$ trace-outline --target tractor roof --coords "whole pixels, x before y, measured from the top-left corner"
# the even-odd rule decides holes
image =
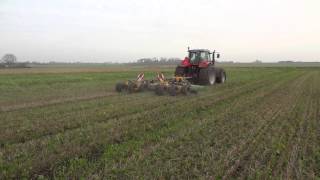
[[[210,50],[206,49],[192,49],[188,51],[191,52],[209,52],[210,54]]]

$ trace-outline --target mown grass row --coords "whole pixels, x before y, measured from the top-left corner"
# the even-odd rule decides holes
[[[200,149],[196,149],[196,154],[201,157],[198,153],[199,153],[203,154],[206,149],[209,149],[208,154],[204,156],[205,158],[200,160],[198,156],[193,159],[191,157],[190,163],[198,162],[204,161],[202,162],[206,165],[198,167],[194,165],[194,166],[191,167],[202,170],[208,168],[210,168],[209,169],[206,173],[206,171],[202,172],[198,172],[199,174],[203,176],[207,173],[210,175],[215,174],[220,174],[219,171],[221,171],[221,174],[225,174],[228,170],[224,170],[220,167],[223,167],[223,163],[215,162],[218,160],[215,158],[213,158],[212,161],[208,161],[212,155],[213,152],[215,152],[217,147],[210,148],[209,144],[208,146],[204,146],[202,150]],[[282,105],[290,105],[295,102],[300,103],[300,101],[298,102],[294,100],[295,96],[290,95],[285,97],[285,95],[290,88],[290,90],[295,87],[291,87],[289,88],[284,88],[281,94],[280,95],[282,96],[277,96],[274,97],[268,100],[269,101],[269,108],[270,106],[270,102],[279,103],[279,100],[283,101],[284,104],[281,103],[280,106],[275,105],[276,106],[274,110],[272,111],[280,111],[282,114],[282,118],[286,117],[287,115],[291,113],[290,109],[292,110],[292,108],[289,109],[289,110],[281,109]],[[251,124],[251,123],[255,123],[259,118],[260,117],[256,115],[260,115],[263,114],[263,113],[264,109],[268,108],[268,106],[262,106],[260,110],[255,112],[256,114],[252,114],[252,115],[248,117],[249,116],[244,115],[244,117],[241,116],[240,118],[232,116],[231,117],[232,120],[236,120],[236,122],[242,122],[242,123],[247,119],[251,120],[250,124],[249,123],[244,126],[240,126],[238,127],[245,130],[237,135],[233,133],[235,132],[232,127],[229,129],[232,135],[226,138],[228,139],[226,140],[230,139],[235,140],[235,144],[238,141],[236,137],[238,137],[247,131],[246,126]],[[186,154],[182,154],[182,157],[183,156],[189,157],[193,149],[187,148],[190,144],[197,144],[191,147],[197,148],[195,147],[200,146],[198,142],[202,140],[200,139],[195,140],[197,141],[190,142],[181,148],[177,150],[170,151],[171,149],[169,151],[173,154],[172,157],[175,157],[176,159],[180,159],[175,156],[179,156],[182,152],[186,152]],[[249,148],[247,144],[244,144],[245,150],[234,154],[234,157],[231,156],[230,159],[234,159],[235,161],[231,161],[230,165],[225,166],[228,167],[232,167],[235,165],[233,164],[238,164],[237,159],[241,159],[240,163],[242,158],[237,158],[239,157],[243,157],[243,159],[247,159],[250,155],[249,151],[254,151],[254,147],[253,149],[251,145]],[[214,134],[208,136],[212,138],[214,142],[223,145],[221,146],[226,146],[230,143],[225,142],[226,139],[223,141],[219,141],[220,136],[216,136],[220,134]],[[242,169],[244,167],[236,165],[237,168],[235,168],[236,172],[240,171],[240,175],[242,175],[246,178],[248,174],[244,173]],[[197,174],[197,172],[193,172],[194,169],[191,168],[189,171],[184,172],[186,176],[190,174],[195,175],[193,174]],[[253,144],[259,144],[263,144],[263,139],[254,139]],[[216,157],[225,157],[225,156],[222,152],[218,152]],[[275,121],[272,122],[275,123],[275,127],[279,124],[276,122],[278,121],[280,122],[283,120],[280,118]],[[220,124],[216,124],[218,123],[216,121],[215,123],[219,129],[220,129],[224,127]],[[148,172],[152,172],[151,169],[145,169],[144,171],[139,173]],[[211,132],[209,131],[214,131],[211,126],[207,126],[209,127],[207,133]],[[243,138],[246,142],[249,137],[249,143],[250,141],[250,136],[245,137],[247,136],[243,137]],[[266,126],[269,127],[265,129],[263,133],[269,133],[268,128],[271,126]],[[270,118],[272,120],[273,115],[269,115],[271,116],[266,116],[267,120]],[[253,158],[249,162],[253,163],[257,161]],[[169,147],[165,147],[161,146],[163,151]],[[249,111],[244,113],[248,115],[252,113]],[[254,172],[254,168],[251,173],[250,175],[255,175]],[[260,128],[256,128],[259,130],[254,133],[258,132],[261,133]],[[225,135],[228,134],[220,131],[217,131]],[[268,148],[268,146],[264,146],[262,145],[262,148]],[[197,132],[190,137],[193,137],[199,132]],[[296,86],[296,88],[300,88],[304,86]],[[161,165],[157,164],[161,167],[163,167],[166,165]],[[277,131],[277,133],[281,133],[283,131]],[[257,156],[262,155],[257,152]],[[141,167],[139,163],[136,167]],[[293,99],[293,102],[292,100],[288,102],[289,99]],[[270,134],[271,136],[273,131],[271,131]],[[253,124],[253,127],[255,127],[255,124]],[[273,152],[277,152],[275,149]],[[239,174],[236,173],[235,175],[239,175]],[[229,124],[224,124],[225,126]],[[219,137],[218,139],[214,137]],[[229,123],[233,123],[231,122],[226,122]],[[177,152],[176,155],[174,152]],[[171,156],[170,154],[168,153],[169,156]],[[213,167],[216,167],[212,169],[210,170]],[[237,130],[235,126],[235,130]],[[251,133],[248,135],[252,135]],[[181,168],[183,169],[183,165]],[[165,174],[166,170],[163,174]],[[284,96],[283,98],[280,97]],[[259,111],[263,110],[262,112]],[[286,122],[289,123],[290,125],[290,122]],[[233,148],[236,149],[237,151],[237,148]],[[280,109],[276,109],[279,108],[280,107]],[[282,112],[285,111],[285,113]],[[205,131],[204,134],[206,134]],[[234,146],[237,147],[237,145]],[[192,171],[192,173],[189,172]],[[275,113],[270,113],[273,114]],[[249,118],[251,117],[252,119]],[[278,175],[280,174],[275,174]]]
[[[240,102],[257,102],[252,100],[246,101],[249,96],[260,97],[262,91],[266,90],[270,93],[273,88],[279,89],[278,85],[288,81],[299,75],[299,71],[287,71],[278,75],[268,72],[250,79],[250,73],[234,79],[229,85],[206,89],[201,96],[187,99],[180,97],[172,99],[167,97],[159,97],[156,99],[150,94],[145,95],[123,96],[117,97],[107,105],[103,105],[103,101],[107,99],[95,100],[88,102],[84,101],[84,107],[70,103],[70,106],[66,105],[61,105],[60,110],[61,116],[45,119],[49,122],[65,125],[69,123],[71,128],[57,128],[49,134],[41,130],[44,124],[40,125],[38,129],[34,128],[36,136],[25,134],[26,140],[13,139],[10,144],[6,144],[4,150],[0,152],[6,156],[1,158],[4,162],[2,167],[6,172],[5,177],[10,177],[11,175],[26,176],[40,174],[51,176],[62,174],[73,176],[73,171],[81,175],[81,167],[85,167],[93,164],[97,166],[84,168],[94,175],[96,171],[99,175],[104,175],[104,170],[106,170],[106,175],[122,175],[129,171],[110,172],[111,168],[108,166],[101,169],[101,165],[110,163],[116,158],[118,154],[111,154],[118,151],[131,154],[133,149],[141,150],[141,146],[146,146],[146,140],[153,135],[157,138],[167,137],[171,133],[193,126],[188,122],[198,122],[194,118],[209,111],[208,116],[213,114],[210,109],[216,109],[230,105],[229,103],[235,103],[238,109],[247,103]],[[36,108],[32,108],[33,114],[30,118],[30,123],[41,122],[41,115],[47,115],[46,112],[53,108],[59,109],[59,106]],[[117,117],[111,116],[112,110],[102,115],[98,113],[106,107],[112,107],[115,111],[114,115],[121,114]],[[186,104],[192,104],[184,110],[190,113],[184,114],[177,113],[180,109],[184,109]],[[128,97],[139,103],[132,103],[133,107],[128,103],[120,103],[126,101]],[[82,121],[78,121],[74,116],[85,117]],[[146,98],[146,105],[143,107],[143,101],[138,98]],[[159,107],[149,107],[159,101]],[[68,114],[67,111],[74,108],[75,113]],[[11,117],[18,116],[14,111],[9,113],[13,113]],[[21,127],[18,122],[12,126]],[[111,163],[111,166],[117,167],[117,163]],[[167,132],[171,127],[175,131]],[[58,111],[52,111],[54,116]],[[143,108],[134,109],[141,105]],[[147,112],[140,112],[145,108]],[[210,118],[206,121],[213,122]],[[78,125],[73,127],[73,122]],[[163,130],[163,134],[157,132]],[[66,107],[66,111],[61,110]],[[123,107],[120,112],[119,107]],[[4,139],[4,143],[9,139]],[[33,121],[34,117],[38,120]],[[240,81],[247,78],[246,81]],[[236,80],[240,80],[238,84]],[[228,102],[224,105],[224,101]],[[25,114],[31,113],[27,111]],[[62,119],[66,121],[58,121]],[[120,150],[117,148],[119,144]],[[188,119],[188,116],[193,117]],[[240,99],[243,101],[236,101]]]
[[[18,155],[17,157],[13,156],[12,159],[18,162],[22,161],[25,163],[17,165],[24,167],[30,167],[34,166],[38,167],[42,167],[42,169],[46,169],[45,165],[52,165],[46,160],[53,156],[51,161],[58,161],[55,158],[63,159],[72,157],[78,155],[90,153],[90,151],[96,151],[102,143],[108,143],[101,137],[110,137],[111,142],[114,141],[119,141],[119,137],[112,132],[112,127],[114,123],[121,128],[126,127],[131,127],[124,124],[121,125],[117,124],[121,120],[117,119],[113,119],[113,123],[105,123],[96,125],[86,128],[81,128],[74,131],[61,133],[52,137],[45,137],[45,138],[28,142],[11,146],[5,149],[13,155]],[[42,161],[38,159],[40,154],[43,150],[48,151],[46,156]],[[24,168],[12,166],[11,169],[9,165],[8,170],[13,169],[11,170],[26,169]],[[84,144],[85,142],[91,142],[92,146]],[[58,151],[60,152],[56,155],[50,151]],[[7,159],[10,160],[11,156],[7,154]],[[135,117],[126,118],[127,120],[134,119]],[[152,115],[152,112],[146,111],[146,113]],[[102,134],[97,134],[94,132],[99,132]],[[16,163],[11,163],[9,164],[13,165]],[[88,134],[90,139],[85,139],[88,138]],[[26,172],[30,172],[27,169]],[[143,115],[138,115],[138,117]],[[81,143],[82,140],[84,143]],[[92,137],[90,137],[91,133]],[[68,143],[70,144],[63,144]]]
[[[282,151],[275,161],[274,164],[270,163],[274,168],[273,174],[279,174],[283,178],[311,179],[319,175],[320,171],[315,164],[307,164],[305,160],[316,159],[318,153],[308,153],[304,152],[306,147],[309,146],[310,150],[314,150],[319,149],[315,143],[316,138],[311,141],[308,139],[314,137],[317,132],[316,125],[317,117],[315,112],[319,110],[319,106],[314,106],[319,99],[319,94],[318,92],[319,88],[317,85],[319,82],[319,71],[307,79],[302,86],[304,87],[302,94],[299,98],[296,109],[287,117],[288,123],[282,127],[282,133],[279,137],[279,142]]]
[[[146,111],[158,107],[159,104],[163,105],[174,102],[175,99],[164,97],[155,97],[149,94],[143,95],[129,96],[119,96],[111,97],[90,101],[71,103],[66,103],[56,106],[50,106],[43,108],[34,108],[24,111],[15,111],[1,114],[2,121],[0,122],[1,126],[0,143],[5,144],[19,142],[23,142],[46,135],[52,135],[66,130],[73,129],[98,121],[105,121],[105,120],[138,113],[143,110]],[[244,82],[239,77],[236,82],[221,88],[220,88],[218,92],[228,88],[231,88],[239,85]],[[254,77],[259,80],[262,76],[258,76]],[[215,91],[214,94],[210,93],[210,95],[215,95]]]
[[[200,109],[206,109],[206,106],[200,106]],[[193,111],[192,114],[196,115],[198,112],[194,113]],[[199,110],[197,107],[195,110]],[[178,121],[174,121],[172,122],[176,122]],[[182,120],[181,122],[183,122]],[[247,91],[246,90],[246,92],[247,92]],[[250,91],[249,90],[249,92],[250,92]],[[170,116],[169,115],[169,117],[170,117]],[[152,131],[152,133],[153,133],[153,132]]]
[[[209,127],[212,132],[215,128],[211,126],[207,126],[208,124],[204,123],[207,119],[209,122],[213,122],[217,129],[223,128],[223,126],[220,126],[219,122],[213,120],[212,116],[219,117],[224,116],[225,111],[221,111],[221,106],[217,105],[219,106],[214,106],[214,110],[203,111],[197,113],[198,119],[193,116],[186,118],[188,123],[187,123],[186,127],[176,129],[170,133],[184,132],[182,136],[180,137],[184,138],[177,141],[173,140],[174,135],[171,134],[164,136],[165,141],[183,143],[185,143],[192,146],[192,149],[184,147],[182,148],[176,147],[172,149],[165,144],[167,143],[162,144],[158,142],[155,146],[159,149],[163,150],[165,154],[156,154],[156,156],[161,162],[166,163],[166,156],[172,156],[176,158],[176,161],[184,161],[183,157],[180,160],[178,156],[184,152],[188,153],[185,157],[195,152],[199,147],[197,142],[202,142],[204,137],[203,134],[202,129],[195,128],[201,126]],[[168,167],[162,164],[158,164],[157,162],[143,162],[143,164],[139,164],[135,158],[138,157],[138,161],[142,157],[146,157],[144,151],[139,151],[138,155],[120,156],[124,159],[119,158],[116,162],[106,163],[107,164],[102,174],[106,175],[110,175],[114,174],[116,178],[119,175],[125,175],[129,176],[136,175],[146,175],[155,176],[168,175],[166,176],[175,175],[181,175],[184,173],[187,173],[185,179],[189,173],[190,174],[195,175],[192,169],[186,169],[187,165],[182,167],[184,172],[175,172],[175,170],[181,170],[180,168]],[[255,99],[257,97],[254,92],[250,92],[246,96],[242,96],[232,101],[225,101],[226,105],[231,105],[228,103],[232,103],[238,104],[233,101],[243,102],[240,104],[239,102],[238,107],[233,106],[228,110],[235,110],[232,108],[236,108],[240,112],[247,108],[246,104],[247,105],[251,103],[256,104]],[[121,148],[120,153],[121,155],[121,150],[127,153],[127,146],[124,146],[124,148]],[[199,159],[194,159],[189,163],[198,163]],[[156,167],[161,167],[163,171],[158,169],[156,171]],[[184,119],[179,119],[180,123],[184,121]],[[189,135],[184,133],[191,133],[191,132],[195,134]],[[135,169],[135,167],[139,167],[139,169]],[[224,143],[223,146],[227,146]],[[153,149],[151,144],[151,149]],[[153,171],[152,167],[155,169]],[[111,170],[116,170],[114,172]],[[192,145],[194,142],[194,146]],[[113,164],[113,166],[109,166]]]
[[[86,96],[90,96],[104,92],[113,90],[115,82],[119,80],[134,79],[137,75],[137,71],[130,71],[126,72],[117,72],[79,73],[50,74],[16,74],[0,75],[0,94],[2,95],[0,98],[0,110],[4,111],[10,107],[18,106],[24,103],[27,106],[33,103],[40,103],[46,101],[53,101],[60,98],[60,100]],[[147,78],[155,77],[155,73],[150,71],[145,72]],[[164,72],[167,76],[173,72],[165,70]]]
[[[96,94],[100,95],[107,91],[113,90],[115,82],[130,79],[134,79],[139,71],[139,68],[138,70],[114,72],[93,72],[73,73],[51,74],[42,73],[38,74],[2,74],[0,77],[0,94],[2,95],[0,98],[0,112],[12,109],[18,109],[22,107],[28,108],[30,106],[34,104],[39,105],[44,102],[49,102],[58,100],[62,101],[66,99],[75,99],[79,97],[91,96]],[[231,68],[227,69],[231,79],[241,76],[242,78],[246,77],[250,79],[249,75],[257,75],[259,71],[253,68],[240,68],[241,70]],[[168,69],[163,70],[160,68],[158,69],[145,71],[146,78],[155,78],[155,72],[164,72],[167,77],[172,76],[172,71],[168,71]],[[263,72],[277,72],[282,71],[279,69],[274,69]],[[264,67],[259,69],[264,70]],[[146,69],[141,69],[142,71]]]
[[[253,154],[257,153],[259,147],[264,149],[268,146],[268,152],[274,154],[280,153],[280,149],[274,149],[270,148],[267,144],[266,146],[267,138],[271,136],[275,138],[276,134],[283,132],[278,129],[283,125],[287,125],[289,123],[282,119],[289,116],[291,112],[295,110],[296,105],[298,102],[296,98],[301,94],[301,88],[300,88],[302,80],[295,82],[291,84],[290,88],[286,88],[284,92],[288,94],[283,94],[283,97],[277,97],[283,100],[278,108],[278,112],[275,116],[271,116],[265,124],[251,135],[251,137],[246,138],[244,145],[238,148],[237,152],[232,154],[228,156],[226,172],[227,172],[226,177],[231,176],[237,176],[246,174],[245,171],[252,171],[248,174],[253,175],[258,175],[258,177],[254,177],[259,179],[259,171],[254,172],[251,168],[246,169],[247,165],[251,163],[250,159],[251,159]],[[293,89],[295,90],[288,93],[286,91]],[[264,173],[270,171],[264,169]],[[262,155],[258,153],[257,156]],[[266,176],[266,174],[263,175]]]
[[[120,152],[121,154],[123,153],[125,154],[126,152],[127,154],[130,149],[132,150],[132,147],[138,147],[142,144],[140,143],[146,143],[143,141],[136,140],[132,140],[128,142],[123,143],[125,144],[124,145],[120,144],[120,149],[117,148],[118,146],[119,145],[111,146],[111,152]],[[170,124],[159,130],[161,133],[159,134],[161,134],[167,131],[166,128],[166,127],[170,127],[171,130],[175,128],[175,127],[179,127],[179,125],[181,126],[181,122],[185,122],[183,121],[177,122],[176,120],[172,120],[171,124]],[[155,138],[159,136],[159,135],[157,130],[155,130],[144,135],[141,137],[150,138],[150,137]],[[110,151],[106,150],[107,153],[108,151],[109,156],[114,157],[116,155],[112,153],[110,155]],[[74,161],[72,160],[71,162],[79,161],[79,159],[77,157]],[[88,167],[91,167],[91,169],[97,165],[92,165],[92,164]],[[78,175],[82,172],[75,172],[75,175]],[[73,163],[71,163],[71,168],[75,168],[73,167]],[[83,161],[88,162],[84,159],[80,159]],[[183,129],[183,127],[181,127],[179,128]],[[87,173],[91,170],[85,172],[87,172]],[[65,170],[62,171],[65,172]],[[131,149],[130,147],[131,145]],[[110,164],[109,162],[108,164]],[[166,120],[166,117],[165,118]]]

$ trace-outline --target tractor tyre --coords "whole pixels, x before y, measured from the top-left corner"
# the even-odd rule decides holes
[[[121,92],[128,90],[127,89],[127,88],[126,84],[122,83],[117,83],[115,87],[115,90],[120,93]]]
[[[219,77],[217,79],[217,83],[219,83],[223,84],[226,80],[226,74],[224,70],[221,70],[219,74]]]
[[[183,67],[177,66],[175,72],[175,76],[184,76],[185,74],[185,68]]]
[[[216,74],[215,69],[211,67],[207,67],[207,68],[200,69],[199,76],[199,83],[203,85],[214,85],[216,81]]]
[[[164,95],[165,94],[165,90],[164,86],[158,85],[157,85],[155,89],[155,93],[160,96]]]
[[[169,95],[174,96],[176,96],[178,92],[177,91],[176,87],[173,85],[168,88]]]

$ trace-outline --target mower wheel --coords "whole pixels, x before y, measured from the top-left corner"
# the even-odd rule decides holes
[[[190,92],[190,87],[185,85],[183,87],[182,85],[181,92],[183,95],[188,95]]]
[[[128,86],[128,91],[129,93],[133,93],[137,91],[138,91],[138,89],[137,84],[134,83],[129,81]]]
[[[173,85],[168,88],[169,95],[174,96],[178,95],[177,94],[177,90],[175,86]]]
[[[158,85],[157,85],[155,89],[155,93],[160,96],[164,95],[165,94],[165,90],[164,86]]]
[[[117,92],[122,92],[127,90],[127,88],[126,84],[122,83],[117,83],[115,89]]]
[[[147,79],[145,82],[144,80],[143,87],[142,85],[143,90],[148,90],[150,85],[150,83]]]

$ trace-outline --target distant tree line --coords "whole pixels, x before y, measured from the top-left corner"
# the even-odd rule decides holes
[[[177,58],[169,58],[161,57],[159,58],[156,57],[152,58],[142,58],[137,60],[136,63],[141,64],[156,64],[167,65],[165,64],[169,65],[178,64],[181,62],[181,59]]]
[[[0,68],[26,68],[28,67],[28,63],[26,62],[19,62],[17,61],[17,57],[13,54],[5,54],[0,60]]]

